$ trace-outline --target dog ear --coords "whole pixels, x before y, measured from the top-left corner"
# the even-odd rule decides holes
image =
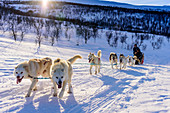
[[[47,60],[46,62],[45,60],[44,65],[49,62]]]
[[[46,64],[51,62],[52,65],[52,61],[49,59],[44,59],[42,60],[44,65],[46,65]]]
[[[54,63],[60,62],[61,59],[59,58],[55,60]]]
[[[23,67],[28,73],[29,69],[28,71],[28,66],[23,66]]]
[[[15,69],[19,68],[17,67],[16,65]]]
[[[64,72],[64,69],[61,69],[62,72]]]

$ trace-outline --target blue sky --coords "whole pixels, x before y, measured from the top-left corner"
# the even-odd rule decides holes
[[[103,0],[106,1],[112,1],[124,3],[127,3],[135,5],[156,5],[160,6],[165,5],[170,5],[170,0]]]

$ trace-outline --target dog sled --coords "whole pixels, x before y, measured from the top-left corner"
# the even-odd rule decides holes
[[[135,65],[143,64],[144,62],[144,53],[142,53],[142,58],[137,60],[136,59]]]

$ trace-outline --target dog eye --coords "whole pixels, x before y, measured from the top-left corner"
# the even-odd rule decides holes
[[[60,77],[63,78],[63,76]]]
[[[59,78],[57,77],[56,77],[57,79]]]
[[[61,69],[62,72],[64,72],[64,69]]]
[[[22,71],[21,74],[23,73]]]
[[[18,74],[18,72],[15,73]]]

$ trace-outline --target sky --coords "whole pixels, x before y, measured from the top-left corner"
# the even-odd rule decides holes
[[[135,5],[150,5],[157,6],[170,5],[170,0],[103,0],[106,1],[112,1],[116,2],[127,3]]]

